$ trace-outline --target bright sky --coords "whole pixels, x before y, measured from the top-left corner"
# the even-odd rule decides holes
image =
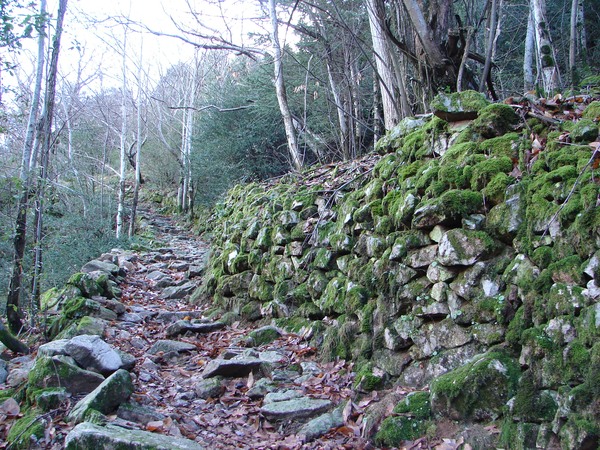
[[[189,30],[196,28],[201,21],[206,27],[204,33],[222,33],[229,39],[238,44],[245,40],[249,31],[261,31],[258,26],[245,19],[260,17],[260,0],[222,0],[218,2],[207,0],[69,0],[60,56],[60,72],[66,78],[74,81],[78,66],[82,65],[84,78],[93,77],[90,87],[94,91],[102,87],[119,87],[121,82],[122,58],[119,47],[122,46],[124,27],[116,22],[119,17],[128,17],[131,21],[141,23],[153,31],[179,35],[183,34],[174,23],[181,24],[182,28]],[[141,36],[143,40],[144,66],[154,81],[170,66],[182,61],[191,60],[194,48],[178,39],[145,33],[128,32],[127,43],[127,53],[130,60],[129,69],[132,73],[136,72],[135,66],[139,60]],[[26,43],[26,49],[19,57],[18,61],[24,72],[32,72],[36,49],[34,39]],[[49,13],[56,16],[57,0],[48,0]],[[220,8],[214,5],[219,2]],[[195,16],[189,11],[195,11]]]

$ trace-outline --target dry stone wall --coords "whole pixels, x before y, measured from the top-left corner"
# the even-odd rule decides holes
[[[320,178],[311,173],[287,177],[276,184],[236,186],[216,209],[213,224],[213,252],[202,294],[208,294],[223,311],[251,320],[269,319],[279,326],[312,336],[324,358],[350,358],[358,362],[357,389],[375,389],[391,383],[430,389],[430,421],[445,417],[453,420],[501,424],[501,439],[512,448],[546,448],[553,445],[576,449],[598,444],[600,407],[600,186],[597,169],[597,142],[599,102],[592,102],[580,123],[566,123],[554,130],[534,118],[524,122],[510,105],[491,104],[472,92],[444,97],[437,115],[404,121],[377,144],[378,153],[363,160],[319,170]],[[403,428],[396,418],[381,425],[379,443],[392,446]],[[472,121],[450,122],[454,116],[464,118],[465,112],[478,117]]]

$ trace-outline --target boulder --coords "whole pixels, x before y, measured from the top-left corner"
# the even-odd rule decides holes
[[[197,334],[208,333],[221,329],[225,327],[225,323],[221,322],[200,323],[194,322],[187,320],[179,320],[168,327],[167,326],[166,333],[167,336],[172,337],[188,332],[199,333]]]
[[[109,262],[97,260],[92,260],[84,265],[81,270],[84,273],[88,273],[96,271],[100,271],[110,275],[118,275],[119,271],[119,267],[115,264]]]
[[[463,420],[486,421],[495,420],[500,417],[507,401],[514,395],[521,372],[518,364],[511,358],[500,352],[491,352],[475,357],[472,361],[453,371],[439,377],[431,383],[431,406],[434,414],[450,418],[452,420]]]
[[[164,299],[182,299],[191,294],[195,290],[197,286],[195,282],[188,282],[180,286],[170,286],[164,289],[161,296]]]
[[[324,412],[332,406],[331,401],[306,397],[302,397],[289,400],[274,402],[266,404],[261,407],[260,411],[267,419],[271,420],[302,419],[312,417]]]
[[[131,450],[202,450],[204,447],[191,440],[169,436],[138,430],[126,429],[115,426],[102,427],[88,422],[83,422],[75,427],[67,436],[64,447],[68,450],[91,449],[114,449],[121,448]]]
[[[445,266],[465,265],[470,265],[475,263],[479,260],[488,256],[492,253],[495,248],[495,243],[486,233],[477,231],[471,231],[460,229],[451,229],[442,238],[439,244],[439,256],[438,260]]]
[[[82,369],[76,363],[74,359],[63,355],[57,355],[52,357],[38,357],[34,366],[29,373],[29,390],[42,389],[52,387],[63,387],[71,394],[75,395],[82,394],[86,394],[92,391],[100,384],[104,381],[104,377],[98,373]]]
[[[89,370],[95,371],[104,375],[111,374],[123,366],[123,362],[119,354],[109,345],[99,337],[94,335],[81,335],[73,338],[64,346],[69,355],[81,366]]]
[[[253,357],[238,357],[231,359],[215,359],[210,361],[205,367],[202,375],[205,379],[217,376],[234,377],[242,377],[247,375],[251,372],[258,369],[263,363],[261,359]]]
[[[105,414],[113,412],[122,403],[128,400],[131,395],[134,391],[134,387],[130,375],[126,370],[120,369],[101,383],[98,387],[77,403],[70,412],[68,416],[68,420],[78,423],[84,421],[90,412],[95,411]]]

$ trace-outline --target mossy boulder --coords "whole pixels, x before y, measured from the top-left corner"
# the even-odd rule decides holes
[[[477,356],[470,362],[459,368],[437,378],[431,383],[431,406],[434,414],[448,417],[454,420],[464,420],[485,421],[494,420],[502,416],[504,407],[507,401],[515,394],[521,371],[518,364],[511,357],[497,351]]]
[[[435,115],[447,121],[452,121],[474,119],[479,111],[489,105],[489,103],[483,94],[472,90],[448,94],[444,93],[438,94],[431,103],[431,107]]]
[[[428,392],[414,392],[407,395],[404,400],[397,404],[393,411],[397,416],[388,417],[383,421],[375,438],[375,442],[379,445],[390,447],[396,447],[406,440],[414,440],[426,434],[433,425],[431,418],[430,396]]]
[[[600,101],[596,100],[592,102],[591,102],[582,113],[582,117],[585,119],[596,120],[597,122],[600,118]]]
[[[474,231],[459,229],[451,229],[442,238],[439,244],[439,250],[438,261],[445,266],[465,265],[464,266],[475,264],[478,260],[484,259],[492,255],[498,247],[497,243],[486,233],[481,231]]]
[[[51,357],[38,357],[33,368],[29,373],[27,391],[28,397],[33,398],[36,392],[41,389],[63,387],[71,394],[86,394],[92,391],[104,380],[103,376],[97,373],[85,370],[79,367],[72,358],[62,355],[58,355]]]
[[[449,226],[457,225],[462,218],[481,210],[483,206],[483,197],[481,193],[469,190],[448,190],[439,197],[429,200],[425,200],[420,203],[415,211],[412,221],[412,226],[418,229],[432,228],[436,225],[442,224]]]
[[[477,118],[471,126],[473,130],[485,138],[492,138],[500,136],[513,130],[519,119],[517,115],[511,106],[504,104],[499,103],[495,104],[491,104],[480,110]]]

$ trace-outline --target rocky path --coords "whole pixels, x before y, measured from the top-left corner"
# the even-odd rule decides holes
[[[189,296],[201,281],[201,274],[208,251],[207,244],[175,225],[168,217],[147,213],[146,218],[161,247],[154,251],[138,252],[126,261],[127,274],[121,286],[121,300],[126,309],[106,332],[106,342],[136,357],[136,364],[132,371],[135,389],[131,403],[120,407],[117,414],[109,417],[113,424],[192,440],[207,448],[231,449],[368,448],[368,442],[361,438],[362,410],[372,399],[359,403],[352,402],[353,367],[343,361],[325,364],[316,362],[317,349],[311,347],[302,336],[286,333],[274,327],[258,328],[236,322],[229,324],[205,317],[205,310],[189,305]]]

